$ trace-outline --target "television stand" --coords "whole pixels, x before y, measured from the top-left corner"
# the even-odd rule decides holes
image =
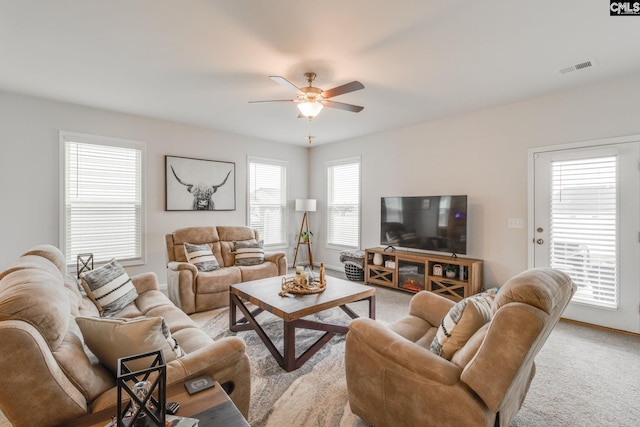
[[[373,284],[415,293],[424,290],[430,291],[453,300],[457,301],[481,291],[482,287],[482,260],[452,256],[397,250],[389,251],[384,247],[365,249],[365,284]],[[374,254],[380,254],[382,258],[382,265],[374,264]]]

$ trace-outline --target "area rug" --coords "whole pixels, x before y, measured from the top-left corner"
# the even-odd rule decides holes
[[[214,340],[225,336],[236,335],[244,339],[252,368],[252,392],[249,422],[252,427],[311,426],[333,426],[358,427],[368,425],[351,413],[348,406],[344,368],[345,335],[336,335],[300,368],[292,372],[285,372],[277,363],[254,331],[231,332],[228,328],[228,311],[226,308],[206,313],[198,313],[191,316]],[[379,288],[376,295],[376,316],[379,321],[392,322],[407,314],[411,294]],[[257,318],[278,349],[282,352],[282,320],[266,312]],[[315,320],[340,325],[347,325],[351,319],[338,307],[312,316]],[[323,332],[307,330],[298,330],[296,337],[297,356],[320,336]],[[359,302],[348,305],[359,315],[368,317],[368,302]]]
[[[536,358],[537,372],[522,408],[511,425],[515,427],[552,426],[636,426],[640,416],[640,380],[640,340],[637,336],[620,334],[563,321],[559,323]],[[367,427],[366,423],[351,413],[348,403],[344,370],[344,336],[335,336],[302,367],[289,373],[280,368],[254,331],[233,332],[228,331],[228,310],[222,309],[206,313],[198,313],[192,317],[214,339],[235,334],[245,340],[252,367],[252,396],[249,421],[252,427],[314,427]],[[377,317],[379,321],[391,322],[406,314],[411,294],[379,288],[377,294]],[[267,313],[262,313],[260,318],[265,330],[281,350],[283,341],[276,338],[282,335],[282,321]],[[350,319],[339,308],[318,314],[320,321],[346,324]],[[297,335],[297,347],[307,346],[321,334],[314,331],[299,331]],[[367,315],[366,303],[354,304],[355,311],[362,315]]]

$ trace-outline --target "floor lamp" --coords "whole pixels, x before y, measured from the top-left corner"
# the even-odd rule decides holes
[[[297,243],[294,258],[293,265],[295,268],[300,245],[306,245],[308,249],[310,266],[313,270],[313,259],[311,243],[309,237],[310,233],[308,219],[308,212],[316,212],[316,199],[296,199],[295,204],[295,210],[298,212],[304,212]],[[306,232],[306,238],[303,238],[303,232]]]

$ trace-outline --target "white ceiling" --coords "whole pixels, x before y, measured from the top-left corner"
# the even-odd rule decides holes
[[[640,16],[610,17],[606,0],[394,0],[324,0],[315,2],[296,0],[102,0],[0,0],[0,89],[112,110],[208,127],[243,135],[306,146],[308,133],[314,136],[314,145],[356,137],[586,85],[640,72]],[[293,103],[248,104],[251,100],[290,99],[293,94],[267,77],[277,74],[302,87],[306,70],[317,73],[316,86],[327,89],[358,79],[366,88],[333,99],[366,107],[361,113],[325,108],[315,120],[298,119]],[[557,70],[592,59],[597,66],[561,75]]]

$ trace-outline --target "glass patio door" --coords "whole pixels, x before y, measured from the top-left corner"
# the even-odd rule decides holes
[[[533,205],[532,241],[533,263],[535,267],[548,266],[567,272],[577,284],[578,289],[563,317],[597,325],[633,332],[640,332],[640,161],[640,141],[595,145],[534,152],[532,156],[533,166]]]

